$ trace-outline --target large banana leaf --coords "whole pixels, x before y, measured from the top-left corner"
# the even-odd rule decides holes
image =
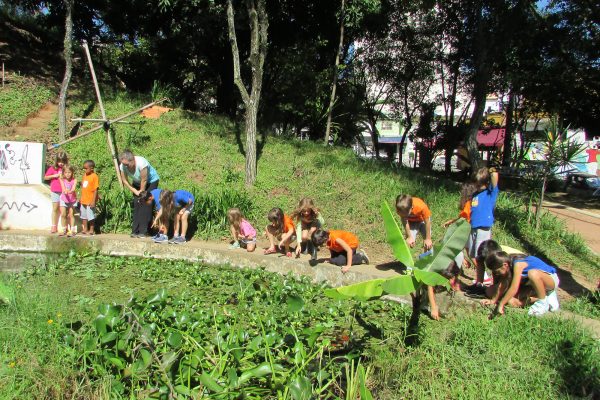
[[[434,246],[432,255],[420,259],[415,263],[415,267],[423,271],[436,272],[445,271],[460,251],[462,251],[468,239],[471,229],[470,225],[466,220],[462,219],[452,225],[457,225],[454,227],[450,226],[449,231],[445,237],[443,242]]]
[[[413,271],[415,279],[421,283],[430,286],[444,286],[449,287],[449,283],[448,279],[438,273],[434,272],[427,271],[416,268]],[[385,290],[385,284],[384,287]]]
[[[389,294],[398,295],[406,295],[415,292],[419,284],[416,280],[412,275],[402,275],[397,277],[386,280],[382,285],[383,291]]]
[[[353,298],[357,300],[369,300],[369,299],[381,297],[383,293],[382,284],[386,279],[374,279],[347,286],[324,290],[324,293],[329,297],[335,299],[348,299]]]
[[[395,218],[387,202],[383,201],[381,208],[381,212],[383,217],[387,241],[391,246],[396,259],[407,267],[414,267],[414,262],[409,248],[405,241],[403,233],[399,227]]]

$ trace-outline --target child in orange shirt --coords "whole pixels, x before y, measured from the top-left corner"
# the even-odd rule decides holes
[[[424,250],[427,251],[432,248],[431,229],[431,212],[426,204],[422,199],[408,195],[398,195],[396,199],[396,210],[402,221],[406,233],[407,243],[410,247],[414,247],[416,239],[417,233],[420,232],[424,239]]]
[[[96,217],[96,204],[98,197],[99,177],[94,173],[95,164],[93,160],[86,160],[83,165],[84,170],[85,172],[81,182],[80,213],[80,217],[82,221],[82,230],[81,234],[94,235],[94,221]]]
[[[319,247],[325,244],[331,252],[329,262],[335,265],[342,266],[341,272],[344,273],[348,272],[352,265],[365,264],[369,264],[369,259],[365,251],[361,249],[357,252],[359,241],[355,235],[349,232],[340,230],[333,230],[327,231],[319,229],[313,233],[311,238],[314,246]]]
[[[275,239],[279,240],[278,248],[285,247],[285,253],[287,257],[292,257],[292,254],[290,250],[290,246],[295,230],[295,225],[292,219],[283,213],[282,209],[276,207],[271,210],[268,215],[269,224],[266,226],[265,230],[270,243],[270,247],[264,250],[264,255],[276,253],[277,251],[275,244]]]

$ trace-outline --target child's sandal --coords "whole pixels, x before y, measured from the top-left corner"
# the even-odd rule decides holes
[[[277,250],[274,248],[269,248],[264,250],[264,255],[267,255],[277,253]]]
[[[288,251],[286,254],[287,257],[291,258],[292,257],[292,253]]]

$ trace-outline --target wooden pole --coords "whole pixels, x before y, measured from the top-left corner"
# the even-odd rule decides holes
[[[87,42],[85,39],[82,43],[88,62],[94,86],[102,117],[105,122],[106,120],[106,116],[105,111],[102,100],[95,72]]]
[[[122,190],[124,186],[122,180],[120,171],[116,146],[114,143],[113,135],[111,133],[110,125],[105,124],[105,130],[107,135],[107,139],[109,146],[115,169],[117,174],[117,178]]]
[[[72,141],[88,135],[101,129],[104,127],[104,124],[100,124],[76,136],[60,142],[55,144],[48,146],[53,149],[57,148]],[[110,125],[119,122],[122,120],[153,106],[167,100],[167,97],[162,99],[148,104],[136,110],[129,113],[123,115],[113,120],[106,121]]]

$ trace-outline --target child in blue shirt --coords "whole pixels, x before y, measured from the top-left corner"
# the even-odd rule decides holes
[[[174,235],[172,239],[167,242],[177,244],[185,243],[189,217],[194,205],[194,195],[184,190],[177,190],[173,192],[169,190],[163,190],[159,193],[152,193],[151,191],[158,212],[155,218],[155,223],[160,220],[165,230],[165,235],[154,239],[155,242],[163,242],[167,241],[166,234],[168,231],[171,215],[174,214]],[[157,204],[156,200],[157,196],[159,200]]]
[[[521,254],[509,255],[503,251],[489,254],[485,260],[486,266],[492,271],[495,282],[495,292],[490,300],[484,300],[482,304],[495,304],[496,308],[493,315],[498,314],[504,314],[505,305],[521,307],[525,305],[529,299],[535,300],[528,311],[528,315],[539,316],[549,311],[557,311],[559,307],[557,293],[559,281],[555,268],[547,264],[538,258]]]
[[[478,190],[471,196],[471,212],[470,216],[471,232],[467,244],[467,250],[470,257],[475,259],[479,246],[485,241],[491,239],[492,234],[491,230],[494,222],[494,210],[499,193],[498,184],[499,176],[495,168],[489,168],[484,167],[479,169],[475,176],[475,184]],[[476,280],[475,285],[483,285],[485,276],[485,266],[476,264]]]

